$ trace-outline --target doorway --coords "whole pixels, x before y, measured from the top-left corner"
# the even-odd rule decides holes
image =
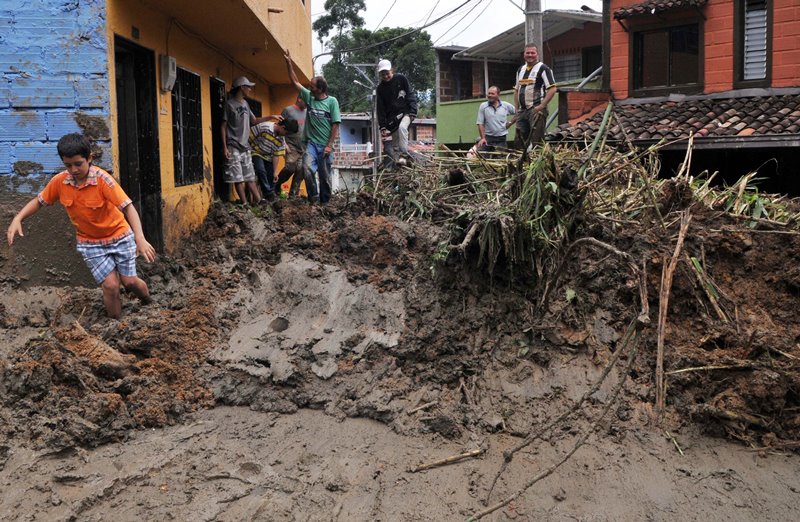
[[[140,216],[145,237],[158,251],[163,251],[160,164],[157,118],[157,94],[155,64],[155,55],[153,51],[115,35],[115,66],[116,104],[118,125],[119,175],[121,186],[133,202]]]
[[[224,170],[225,162],[224,151],[221,134],[221,129],[224,107],[226,100],[226,90],[224,81],[214,77],[210,77],[211,117],[212,139],[212,153],[214,184],[214,193],[221,201],[226,202],[230,201],[231,197],[230,192],[230,185],[224,182]]]

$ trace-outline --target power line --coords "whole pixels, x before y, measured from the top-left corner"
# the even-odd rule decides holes
[[[383,41],[368,45],[354,48],[337,50],[336,53],[344,53],[363,50],[379,46],[396,41],[410,35],[421,31],[431,26],[452,15],[463,7],[475,0],[465,0],[462,4],[431,22],[425,24],[419,27],[397,36]],[[334,51],[329,51],[318,54],[312,58],[312,65],[316,60],[316,59],[322,56],[334,54]]]
[[[439,41],[463,21],[466,17],[480,5],[484,0],[481,0],[476,4],[462,17],[446,31],[439,36],[436,41],[433,42],[434,45]],[[486,8],[469,24],[461,31],[465,30],[475,22],[480,15],[484,12]],[[491,1],[486,6],[487,8],[491,3]]]
[[[391,11],[397,2],[397,0],[394,0],[394,1],[389,8],[380,21],[375,27],[376,28],[372,31],[374,32],[378,30],[378,29]]]
[[[437,0],[430,12],[428,14],[426,18],[424,23],[427,23],[430,18],[430,17],[437,7],[438,7],[440,0]]]

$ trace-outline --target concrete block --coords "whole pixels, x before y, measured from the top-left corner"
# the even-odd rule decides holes
[[[4,143],[0,142],[0,174],[7,174],[12,172],[11,167],[11,152],[12,148],[10,143]]]
[[[77,93],[78,97],[78,106],[81,108],[105,108],[108,102],[109,94],[108,79],[81,79],[76,82]]]
[[[46,140],[46,125],[44,113],[36,111],[2,111],[0,114],[0,142],[21,141],[42,141]]]
[[[49,48],[45,50],[41,68],[51,74],[103,74],[107,73],[107,54],[90,46],[73,47],[65,46],[64,47],[55,49]]]
[[[112,157],[112,149],[111,142],[108,141],[104,142],[95,142],[95,145],[100,148],[102,153],[99,158],[95,158],[94,163],[98,166],[110,172],[113,166]]]
[[[58,39],[73,32],[77,23],[76,17],[52,14],[17,12],[14,16],[12,35],[7,38],[9,42],[23,47],[33,42],[45,42]]]
[[[0,52],[0,73],[4,72],[11,73],[28,73],[36,76],[40,76],[43,70],[42,63],[42,54],[41,50],[32,50],[30,49],[26,51],[10,50],[4,52]]]
[[[10,87],[10,102],[13,107],[28,108],[40,107],[45,108],[55,107],[74,108],[76,99],[74,82],[66,77],[62,78],[35,79],[33,78],[16,78],[12,80]]]
[[[57,141],[62,136],[66,134],[82,132],[80,126],[76,123],[75,116],[75,111],[69,112],[48,112],[46,115],[46,128],[47,140]]]
[[[10,99],[10,94],[9,81],[4,78],[5,77],[0,76],[0,109],[6,108],[10,106],[9,97]]]
[[[22,162],[29,162],[41,165],[43,173],[50,175],[62,171],[64,167],[63,163],[58,155],[55,142],[22,142],[15,145],[14,150],[14,160],[12,164],[12,171],[15,164]]]

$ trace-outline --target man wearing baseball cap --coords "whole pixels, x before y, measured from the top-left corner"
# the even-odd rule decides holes
[[[382,137],[386,138],[391,134],[392,147],[387,147],[387,153],[392,156],[390,163],[399,162],[401,157],[410,158],[408,147],[408,129],[417,112],[417,101],[416,94],[406,76],[395,73],[389,60],[383,59],[378,62],[378,74],[381,80],[376,90],[377,96],[377,115]]]
[[[226,160],[224,175],[225,182],[232,185],[242,203],[247,204],[249,191],[251,204],[258,204],[261,200],[261,195],[256,182],[256,176],[252,160],[249,141],[250,127],[274,118],[269,116],[260,118],[256,118],[245,99],[252,93],[255,84],[243,76],[235,80],[229,97],[224,106],[221,129],[224,153]]]

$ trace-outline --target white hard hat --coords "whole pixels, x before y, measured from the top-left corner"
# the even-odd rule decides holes
[[[378,73],[391,70],[392,66],[390,61],[385,59],[379,61],[378,66]]]

